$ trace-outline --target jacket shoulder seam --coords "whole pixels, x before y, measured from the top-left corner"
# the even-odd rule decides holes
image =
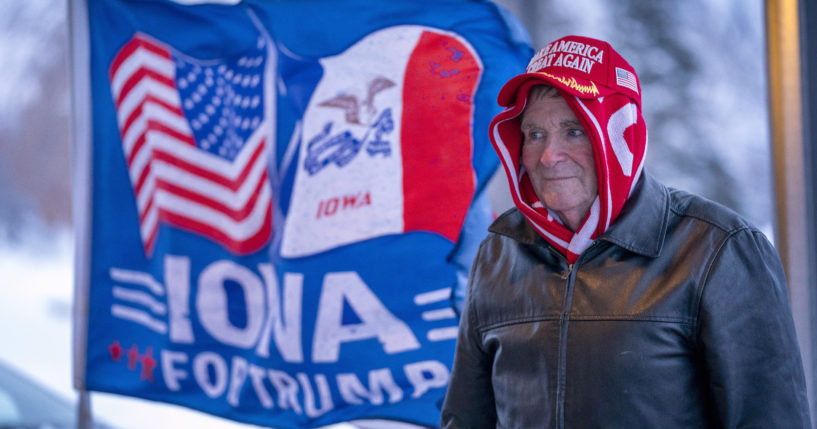
[[[680,317],[648,315],[632,314],[609,314],[605,315],[593,315],[581,316],[571,315],[571,321],[638,321],[664,323],[676,323],[690,325],[694,325],[694,319],[689,317]]]
[[[630,321],[660,323],[674,323],[694,326],[694,320],[689,318],[678,317],[641,315],[611,314],[613,315],[585,316],[571,316],[570,321]],[[560,320],[560,314],[524,317],[519,317],[499,322],[492,323],[481,326],[477,326],[476,329],[481,335],[491,330],[503,327],[535,322],[557,321]]]
[[[485,326],[477,327],[477,331],[483,334],[491,330],[502,327],[534,322],[547,321],[555,321],[560,319],[561,314],[557,313],[556,314],[543,316],[520,317],[504,321],[487,324]]]
[[[691,218],[703,222],[716,228],[730,235],[745,229],[756,230],[754,227],[746,223],[741,219],[740,223],[731,225],[731,227],[725,225],[710,218],[680,210],[674,204],[670,203],[670,211],[677,216]]]
[[[710,257],[701,277],[696,298],[696,307],[694,315],[695,327],[696,336],[700,330],[700,315],[704,292],[708,284],[710,274],[712,273],[713,268],[721,256],[723,250],[728,242],[737,234],[744,231],[748,231],[752,233],[759,232],[749,226],[745,225],[730,231],[723,230],[728,233],[719,244]]]
[[[475,332],[480,336],[479,340],[475,343],[480,352],[485,353],[483,346],[484,340],[482,337],[483,333],[479,327],[479,318],[477,305],[473,297],[474,295],[471,289],[476,286],[473,282],[476,272],[478,268],[477,265],[484,248],[488,242],[500,236],[494,232],[489,232],[480,244],[475,257],[469,275],[469,286],[466,291],[467,295],[466,305],[469,309],[468,313],[469,323],[475,328]]]

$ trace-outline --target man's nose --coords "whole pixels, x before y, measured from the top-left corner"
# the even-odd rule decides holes
[[[556,138],[552,138],[545,142],[544,148],[540,157],[539,162],[546,167],[551,167],[562,161],[566,158],[564,142],[563,142]]]

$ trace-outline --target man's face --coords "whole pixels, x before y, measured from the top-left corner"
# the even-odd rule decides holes
[[[522,163],[527,171],[538,199],[550,210],[556,213],[565,225],[575,232],[585,217],[597,194],[597,177],[595,172],[593,148],[588,135],[581,124],[560,94],[553,89],[544,91],[532,89],[528,103],[522,115],[521,128],[523,136]]]

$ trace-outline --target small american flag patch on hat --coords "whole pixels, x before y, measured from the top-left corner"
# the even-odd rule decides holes
[[[638,88],[635,75],[629,71],[616,67],[615,71],[616,73],[616,82],[618,85],[626,87],[638,93]]]

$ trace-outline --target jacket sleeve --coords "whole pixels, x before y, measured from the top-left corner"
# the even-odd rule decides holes
[[[441,413],[441,427],[445,429],[464,428],[471,429],[496,427],[496,415],[491,378],[492,356],[483,350],[475,321],[476,313],[474,306],[475,295],[474,290],[479,261],[471,271],[465,308],[461,317],[451,377]],[[479,255],[476,260],[480,260]]]
[[[755,230],[743,229],[731,234],[718,250],[703,281],[699,311],[698,342],[707,372],[709,392],[714,414],[724,428],[811,428],[804,375],[788,297],[786,281],[778,255],[763,234]]]

